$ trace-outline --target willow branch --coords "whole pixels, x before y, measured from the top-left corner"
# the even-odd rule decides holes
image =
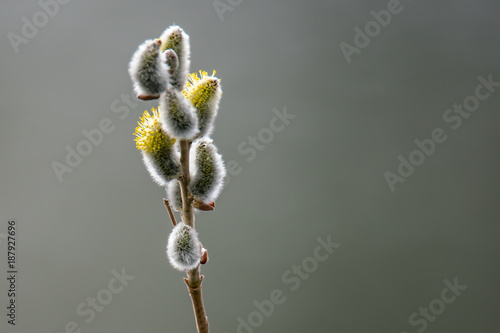
[[[175,227],[177,223],[174,215],[170,206],[169,201],[169,200],[164,198],[163,201],[168,213],[169,213],[170,218],[173,225]]]
[[[182,171],[182,176],[180,177],[181,193],[183,205],[182,210],[182,219],[185,224],[190,226],[194,228],[194,213],[192,203],[193,198],[189,194],[188,185],[190,181],[189,160],[189,153],[191,142],[187,140],[180,140],[180,145],[181,153],[180,160]]]

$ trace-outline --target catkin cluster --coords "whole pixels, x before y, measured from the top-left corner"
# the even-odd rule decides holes
[[[137,147],[141,152],[145,166],[154,182],[166,189],[167,196],[174,209],[180,211],[184,206],[179,180],[182,175],[179,144],[180,139],[190,143],[189,159],[190,181],[188,185],[188,197],[193,198],[193,206],[198,209],[214,207],[214,202],[221,192],[226,171],[223,160],[211,138],[222,92],[220,81],[215,75],[215,70],[211,76],[205,71],[189,74],[190,60],[190,48],[189,37],[179,26],[171,26],[156,39],[148,39],[141,44],[132,56],[129,67],[129,73],[138,98],[144,100],[159,99],[159,107],[149,112],[145,111],[134,134]],[[182,270],[195,268],[206,256],[206,251],[200,247],[196,230],[180,222],[172,232],[168,240],[167,253],[170,262],[174,268]]]

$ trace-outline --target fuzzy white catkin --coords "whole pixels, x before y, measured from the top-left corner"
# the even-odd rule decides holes
[[[163,53],[166,63],[169,69],[169,73],[171,77],[175,72],[178,68],[179,64],[179,60],[176,53],[172,49],[168,49],[163,52]]]
[[[193,142],[190,151],[190,169],[192,172],[189,187],[190,192],[196,197],[207,203],[214,201],[220,193],[223,187],[223,181],[226,174],[226,169],[220,153],[219,155],[216,147],[211,139],[207,137],[197,139]]]
[[[219,104],[222,95],[222,91],[219,79],[213,78],[209,78],[201,81],[200,85],[204,84],[208,81],[212,86],[215,85],[215,92],[203,103],[196,110],[199,119],[198,123],[200,134],[199,132],[199,136],[210,136],[214,129],[215,118],[216,118],[218,112]]]
[[[193,268],[197,267],[200,262],[201,258],[200,244],[198,238],[196,230],[191,227],[186,225],[182,222],[179,222],[173,229],[168,239],[167,246],[167,256],[171,265],[176,269],[181,271],[193,269]]]
[[[192,139],[198,132],[198,118],[194,108],[190,102],[182,93],[171,87],[169,87],[165,93],[161,95],[160,102],[160,117],[164,131],[173,137],[180,139]]]
[[[168,66],[166,62],[160,54],[160,45],[159,41],[150,39],[141,44],[133,55],[129,65],[129,74],[133,83],[135,92],[139,95],[158,95],[166,89],[169,79]]]
[[[181,173],[181,169],[179,159],[179,154],[175,150],[173,145],[168,151],[164,151],[152,153],[142,151],[142,155],[145,166],[153,181],[160,186],[167,186],[168,182],[169,182],[176,177]]]
[[[176,70],[172,70],[171,83],[177,90],[182,91],[185,87],[190,65],[190,45],[189,36],[179,26],[175,25],[166,29],[162,34],[160,38],[166,49],[172,49],[176,53],[178,60],[178,65]]]
[[[167,197],[170,202],[173,209],[177,211],[182,211],[182,198],[180,186],[180,182],[176,179],[175,179],[168,183],[166,187],[166,191]]]

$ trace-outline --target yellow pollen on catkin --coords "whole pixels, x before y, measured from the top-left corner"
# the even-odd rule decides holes
[[[214,96],[217,91],[217,88],[221,81],[215,76],[216,72],[215,69],[210,77],[206,71],[199,71],[199,76],[198,77],[198,73],[193,73],[188,76],[188,81],[186,84],[186,88],[182,92],[193,104],[197,108],[206,105],[210,99]]]
[[[136,147],[140,150],[142,150],[148,153],[154,153],[171,147],[175,142],[175,138],[172,138],[165,134],[161,127],[161,123],[159,117],[159,111],[153,107],[151,114],[146,110],[138,123],[134,133],[135,137]]]

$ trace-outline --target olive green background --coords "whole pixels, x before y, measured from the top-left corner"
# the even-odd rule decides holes
[[[233,176],[217,202],[216,211],[196,215],[198,233],[211,258],[203,268],[205,301],[212,332],[237,332],[237,317],[247,318],[256,309],[253,302],[269,299],[272,289],[282,290],[286,299],[254,332],[412,333],[423,325],[411,326],[408,317],[441,296],[445,279],[467,285],[467,289],[425,328],[425,332],[497,332],[499,325],[499,190],[500,90],[493,93],[455,131],[443,119],[444,111],[474,93],[480,75],[500,81],[499,1],[401,1],[402,11],[348,64],[338,44],[353,43],[355,25],[362,28],[373,19],[369,12],[387,8],[388,1],[236,1],[220,20],[212,1],[70,1],[16,53],[7,38],[9,31],[20,35],[24,16],[31,19],[41,9],[36,1],[3,1],[0,7],[0,90],[1,110],[0,133],[0,233],[5,233],[9,217],[19,219],[18,325],[7,325],[6,241],[0,238],[0,332],[59,333],[73,320],[83,332],[119,333],[195,332],[193,314],[182,274],[169,266],[164,250],[171,226],[162,202],[165,192],[150,180],[132,137],[139,116],[157,103],[132,100],[133,108],[119,99],[132,90],[126,67],[138,43],[156,37],[171,24],[180,24],[191,37],[192,71],[217,69],[224,92],[213,137],[226,162],[235,160],[242,171]],[[392,193],[384,177],[384,171],[397,172],[399,155],[406,157],[417,148],[413,140],[429,138],[434,128],[443,128],[448,138]],[[54,161],[65,163],[67,145],[74,149],[85,137],[81,131],[95,129],[107,117],[115,128],[60,182],[51,165]],[[108,286],[113,271],[123,269],[136,278],[87,324],[76,312],[78,305]],[[292,292],[281,276],[313,254],[319,238],[328,238],[341,246]],[[285,109],[296,117],[249,162],[237,147],[269,126],[274,112]]]

